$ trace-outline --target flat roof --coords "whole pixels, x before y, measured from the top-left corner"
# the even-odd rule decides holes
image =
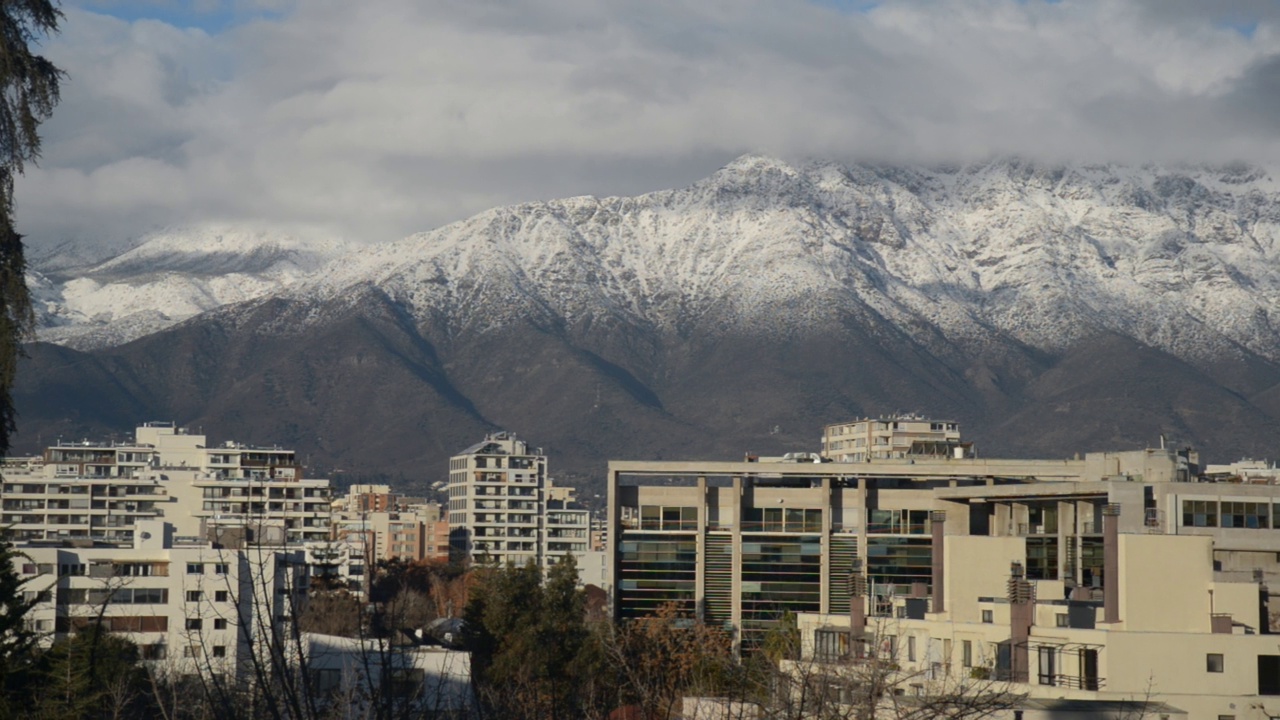
[[[610,472],[634,475],[725,475],[843,477],[895,477],[929,479],[962,478],[1006,478],[1080,481],[1084,477],[1085,460],[1052,460],[916,458],[852,463],[753,462],[735,461],[636,461],[614,460],[608,463]]]

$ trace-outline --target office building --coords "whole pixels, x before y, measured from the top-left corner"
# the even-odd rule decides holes
[[[874,613],[887,612],[894,601],[932,583],[933,550],[941,534],[1007,538],[1024,549],[1021,558],[1029,578],[1080,587],[1103,587],[1102,510],[1110,504],[1123,508],[1117,521],[1122,532],[1211,538],[1211,566],[1221,580],[1251,579],[1256,570],[1272,587],[1280,587],[1280,533],[1280,487],[1274,485],[1202,482],[1196,454],[1185,450],[1157,448],[1138,451],[1092,453],[1070,460],[1018,460],[947,456],[863,460],[858,462],[610,462],[607,564],[618,618],[643,616],[670,602],[732,632],[741,649],[754,649],[784,611],[829,614],[849,613],[851,574],[863,578]]]

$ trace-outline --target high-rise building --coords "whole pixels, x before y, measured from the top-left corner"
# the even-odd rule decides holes
[[[574,488],[554,485],[547,475],[547,459],[540,449],[532,448],[512,434],[503,432],[490,435],[451,459],[449,481],[447,486],[450,541],[452,557],[476,562],[491,561],[521,565],[531,562],[548,568],[572,554],[581,566],[601,566],[604,558],[592,555],[590,511],[574,500]]]
[[[539,563],[542,543],[541,522],[544,489],[547,483],[547,461],[540,448],[533,448],[510,432],[495,433],[451,458],[447,491],[451,550],[454,557],[475,562],[490,560],[503,564],[510,562],[520,565],[530,562]]]

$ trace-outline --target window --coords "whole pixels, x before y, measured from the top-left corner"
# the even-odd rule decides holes
[[[202,591],[196,590],[191,590],[186,592],[186,602],[200,602],[202,598]]]
[[[187,658],[191,658],[196,656],[196,648],[193,646],[184,646],[183,651],[183,657]]]
[[[227,628],[227,620],[223,619],[214,619],[214,630],[223,630]]]
[[[1265,529],[1269,527],[1268,512],[1268,503],[1246,502],[1229,502],[1223,501],[1221,505],[1221,528],[1236,528]]]
[[[187,563],[187,574],[203,574],[203,563]]]
[[[312,677],[312,685],[316,693],[330,693],[336,691],[339,687],[341,683],[341,671],[337,669],[320,669],[311,671]]]
[[[1058,580],[1058,537],[1027,537],[1026,542],[1026,577],[1030,580]]]
[[[229,595],[228,591],[224,590],[215,591],[215,602],[227,602]]]
[[[229,564],[223,563],[219,563],[214,565],[214,570],[215,574],[220,575],[225,575],[229,574]]]
[[[1052,686],[1056,685],[1056,649],[1051,647],[1040,647],[1038,651],[1039,668],[1038,677],[1038,681],[1040,685]]]
[[[140,653],[143,660],[162,660],[166,658],[166,646],[161,644],[140,645]]]
[[[989,624],[993,623],[993,611],[988,609],[984,609],[981,616],[982,618],[982,622]]]
[[[908,661],[912,662],[916,661],[916,637],[912,635],[913,636],[908,636],[907,641]]]
[[[971,640],[962,640],[962,666],[967,668],[972,667],[973,663],[972,650],[973,649]]]
[[[1259,655],[1257,659],[1258,695],[1267,696],[1273,696],[1280,695],[1280,655]]]
[[[212,653],[213,657],[218,658],[226,658],[226,646],[212,646]]]
[[[186,621],[185,626],[187,630],[202,630],[202,619],[198,618],[188,618]]]
[[[815,657],[820,661],[836,661],[847,657],[850,649],[850,635],[847,631],[835,630],[815,630],[814,636],[815,646]]]
[[[1217,527],[1218,503],[1214,501],[1201,501],[1183,500],[1183,526],[1194,527]]]
[[[1056,626],[1061,628],[1065,627],[1069,627],[1069,617],[1067,613],[1057,613],[1055,616]]]
[[[1216,673],[1220,673],[1224,672],[1224,655],[1217,653],[1211,653],[1206,655],[1206,662],[1207,672]]]

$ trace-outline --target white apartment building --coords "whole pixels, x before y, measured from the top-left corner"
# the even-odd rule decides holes
[[[478,562],[488,559],[503,564],[510,562],[520,566],[530,561],[540,564],[542,545],[541,520],[544,492],[547,482],[547,461],[540,448],[531,447],[510,432],[495,433],[451,458],[448,484],[450,541],[452,555]]]
[[[231,442],[209,448],[204,434],[193,434],[170,423],[148,423],[137,428],[134,442],[58,442],[36,458],[6,458],[0,478],[0,519],[15,540],[93,539],[117,542],[130,542],[138,522],[161,518],[173,524],[179,537],[207,537],[209,533],[244,532],[250,541],[277,544],[321,540],[329,537],[330,481],[304,478],[293,451],[277,447],[257,447]]]
[[[555,486],[547,477],[547,460],[541,450],[530,446],[510,433],[500,432],[489,436],[450,459],[448,519],[452,556],[478,562],[486,560],[521,565],[531,561],[543,567],[555,564],[571,553],[582,561],[591,551],[591,512],[575,503],[573,487]]]
[[[875,460],[903,459],[917,456],[965,458],[973,456],[973,444],[961,442],[959,424],[948,420],[935,420],[912,415],[898,415],[876,419],[868,418],[825,426],[821,442],[821,456],[827,460],[845,463],[865,462]]]
[[[44,633],[47,644],[101,620],[106,629],[136,643],[144,661],[163,661],[178,672],[245,673],[250,650],[263,651],[266,644],[291,632],[292,620],[307,587],[306,563],[301,550],[255,547],[233,549],[176,537],[172,524],[154,520],[138,521],[131,545],[97,545],[90,541],[38,541],[22,545],[15,564],[29,597],[42,599],[28,616],[33,629]]]

